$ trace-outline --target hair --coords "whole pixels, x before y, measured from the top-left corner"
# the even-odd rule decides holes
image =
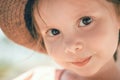
[[[42,52],[46,53],[46,49],[44,44],[43,39],[41,35],[40,31],[38,31],[39,29],[37,28],[39,28],[37,24],[33,15],[34,8],[38,3],[39,0],[28,0],[28,1],[25,8],[24,18],[26,23],[26,26],[33,39],[34,39],[38,42],[37,43],[36,47],[40,46],[38,47],[41,48]]]
[[[113,5],[114,5],[117,16],[120,16],[120,0],[106,0],[109,2],[113,3]]]
[[[29,12],[31,14],[27,14],[25,18],[25,19],[27,26],[28,29],[30,33],[33,38],[38,40],[38,46],[42,46],[40,47],[43,48],[47,54],[47,52],[45,46],[44,41],[41,34],[38,30],[38,26],[33,15],[33,12],[34,8],[38,7],[38,4],[39,0],[28,0],[27,6],[28,5],[29,5],[28,8],[25,9],[29,9],[25,11],[29,11],[27,13]],[[120,17],[120,0],[105,0],[112,3],[113,3],[114,7],[115,7],[115,11],[118,17],[119,15]],[[117,59],[117,49],[114,55],[114,59],[116,62]],[[120,41],[120,31],[119,33],[119,43]]]
[[[120,0],[106,0],[109,2],[113,3],[114,7],[115,7],[115,11],[117,16],[120,17]],[[117,49],[114,54],[114,56],[113,56],[115,61],[117,61],[117,57],[118,49]],[[119,40],[118,44],[119,46],[120,38],[120,30],[119,32]]]

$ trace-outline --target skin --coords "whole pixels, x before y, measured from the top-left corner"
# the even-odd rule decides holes
[[[105,0],[55,0],[40,0],[37,7],[35,8],[34,13],[35,19],[37,23],[41,33],[48,53],[55,61],[66,69],[67,69],[65,73],[63,75],[61,79],[62,80],[73,80],[72,78],[74,78],[74,80],[79,80],[79,79],[84,80],[119,80],[120,71],[118,70],[118,66],[116,66],[113,56],[117,48],[118,44],[119,28],[119,24],[118,20],[113,4],[110,3]],[[86,17],[84,16],[89,16],[92,20],[90,24],[85,26],[81,26],[81,18]],[[77,66],[71,63],[74,62],[79,62],[83,59],[87,58],[91,57],[88,63],[82,66]],[[52,29],[57,29],[60,33],[54,36],[51,32]]]

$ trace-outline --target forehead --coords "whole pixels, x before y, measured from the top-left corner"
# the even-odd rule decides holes
[[[41,4],[39,6],[42,12],[50,12],[48,13],[52,12],[50,13],[55,12],[63,12],[63,11],[67,12],[70,11],[68,12],[77,11],[90,11],[95,10],[99,7],[107,7],[108,3],[106,0],[41,0],[39,4]]]
[[[41,0],[39,3],[39,9],[41,16],[42,14],[43,19],[47,19],[46,20],[47,23],[51,21],[54,21],[55,24],[56,19],[58,23],[59,22],[63,19],[66,19],[66,22],[72,19],[77,19],[75,18],[81,15],[81,16],[83,15],[84,17],[86,13],[86,15],[88,14],[99,13],[101,11],[103,12],[107,10],[111,10],[111,4],[109,3],[105,0]]]

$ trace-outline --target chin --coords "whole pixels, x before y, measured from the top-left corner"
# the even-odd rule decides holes
[[[95,75],[99,72],[100,69],[96,68],[98,69],[89,70],[83,71],[83,72],[81,71],[77,72],[79,71],[75,72],[80,76],[85,77],[91,77]]]

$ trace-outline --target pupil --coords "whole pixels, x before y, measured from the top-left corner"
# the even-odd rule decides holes
[[[52,31],[53,36],[54,35],[56,35],[60,33],[58,30],[54,29]]]
[[[86,25],[90,24],[92,20],[90,17],[84,17],[82,22]]]

